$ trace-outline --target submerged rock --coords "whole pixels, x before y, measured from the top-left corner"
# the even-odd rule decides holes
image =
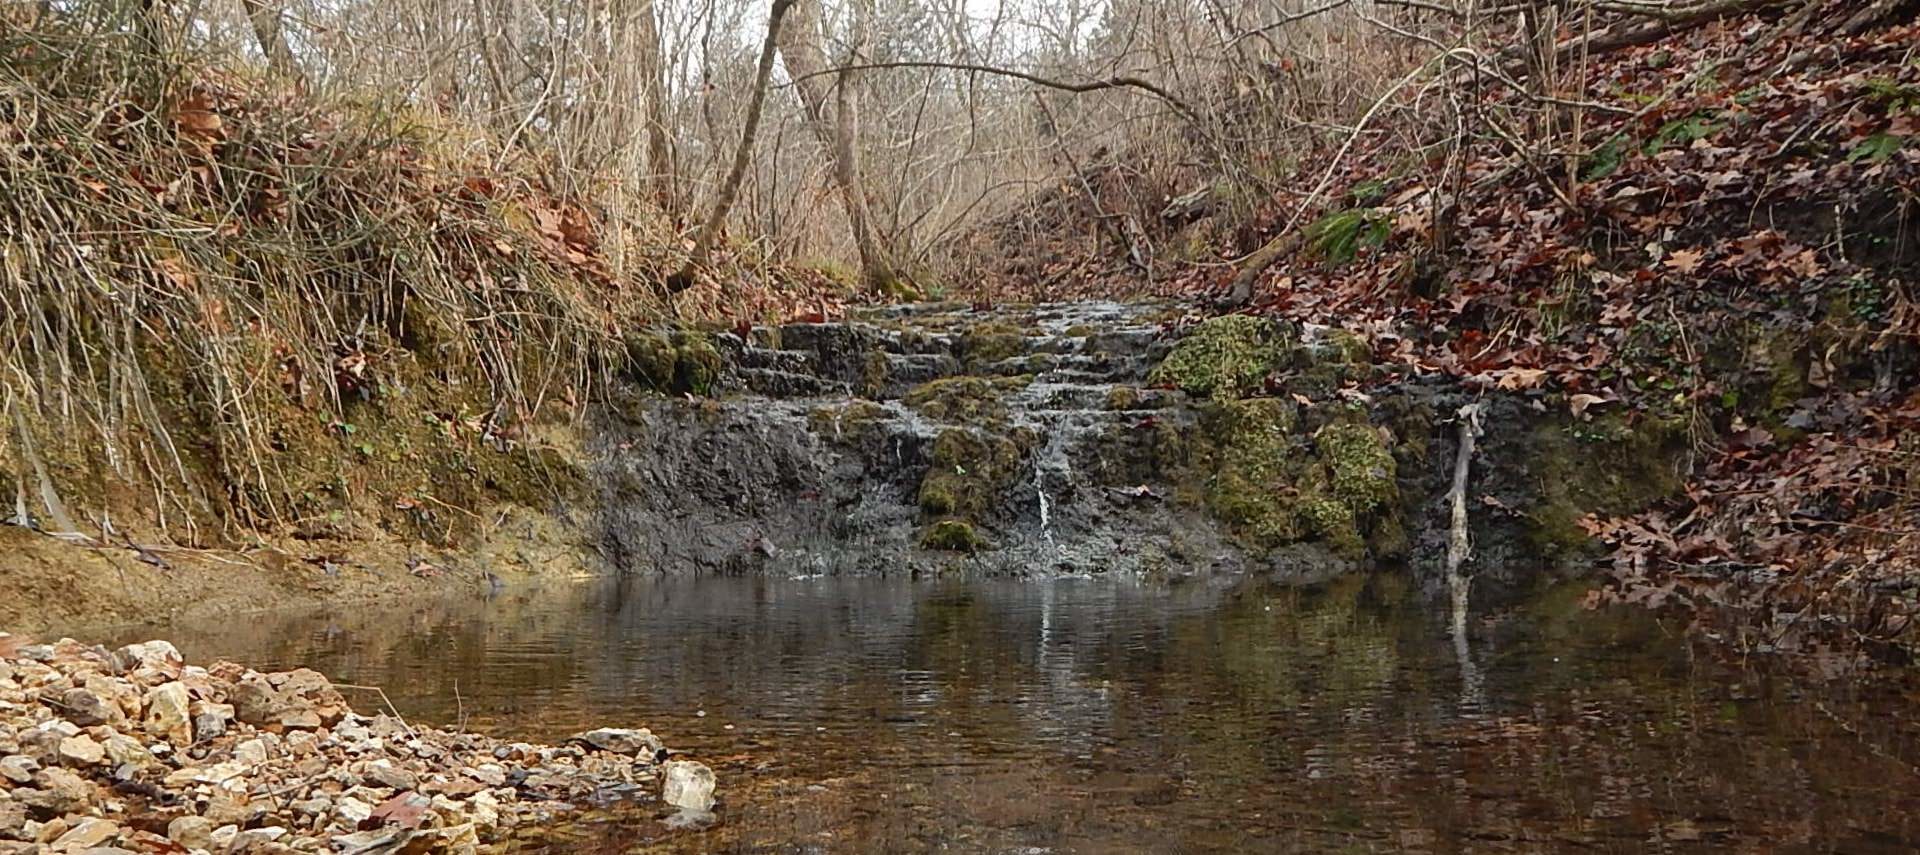
[[[662,767],[664,777],[661,800],[666,803],[696,813],[710,812],[713,806],[713,794],[716,783],[714,773],[706,765],[692,761],[670,761]]]
[[[654,758],[666,750],[661,742],[649,729],[626,729],[602,728],[575,735],[572,739],[600,750],[649,758]]]

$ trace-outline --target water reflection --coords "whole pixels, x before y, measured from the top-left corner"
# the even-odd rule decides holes
[[[271,666],[313,665],[347,682],[382,685],[404,714],[506,734],[553,738],[596,724],[651,726],[721,767],[724,825],[700,835],[662,838],[659,828],[613,827],[596,831],[595,845],[709,851],[973,851],[1142,852],[1240,851],[1621,852],[1664,851],[1909,852],[1920,842],[1920,750],[1913,692],[1896,687],[1808,687],[1743,677],[1694,660],[1654,623],[1576,614],[1569,594],[1476,627],[1481,690],[1467,705],[1448,630],[1392,576],[1344,579],[1316,591],[1133,587],[1108,581],[916,583],[891,580],[625,579],[471,600],[281,616],[161,630],[197,660],[226,656]]]

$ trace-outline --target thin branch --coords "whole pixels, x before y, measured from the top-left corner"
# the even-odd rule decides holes
[[[1199,114],[1183,101],[1155,83],[1138,77],[1120,75],[1101,79],[1075,82],[1055,80],[1020,71],[978,64],[930,61],[893,61],[885,62],[850,64],[824,69],[794,78],[785,85],[791,86],[809,78],[855,71],[912,68],[927,68],[980,73],[1014,78],[1045,87],[1068,92],[1081,93],[1112,89],[1131,88],[1146,92],[1166,102],[1190,121],[1200,124]]]

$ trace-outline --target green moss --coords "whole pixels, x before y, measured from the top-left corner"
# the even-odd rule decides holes
[[[1641,511],[1659,499],[1679,492],[1684,484],[1676,464],[1687,448],[1686,420],[1681,417],[1662,419],[1643,417],[1629,423],[1629,414],[1609,414],[1577,427],[1546,424],[1536,429],[1529,438],[1529,465],[1541,500],[1527,512],[1529,541],[1546,557],[1555,558],[1590,551],[1595,545],[1580,523],[1587,515],[1616,516]]]
[[[838,404],[824,404],[809,411],[808,416],[809,427],[816,435],[856,440],[861,438],[891,414],[885,407],[871,401],[857,399]]]
[[[659,390],[668,390],[673,383],[678,356],[675,348],[665,336],[649,332],[629,334],[625,343],[629,369],[635,378]]]
[[[1326,497],[1317,497],[1299,504],[1299,514],[1307,530],[1323,539],[1335,552],[1343,557],[1357,559],[1364,557],[1365,543],[1359,534],[1357,521],[1354,511],[1346,502]]]
[[[681,342],[677,350],[678,357],[676,367],[676,390],[701,395],[707,395],[723,369],[723,361],[720,354],[707,336],[688,334]]]
[[[1298,414],[1290,403],[1278,399],[1262,398],[1217,403],[1203,415],[1203,430],[1219,444],[1206,501],[1213,513],[1259,545],[1272,547],[1300,539],[1303,533],[1298,514],[1299,485],[1306,473],[1298,441],[1293,432]]]
[[[921,548],[936,551],[971,553],[988,548],[988,542],[974,530],[974,526],[964,520],[948,519],[939,521],[923,533],[920,542]]]
[[[921,509],[930,515],[978,518],[989,510],[999,489],[1017,468],[1021,450],[1014,440],[999,435],[962,428],[944,430],[936,439],[930,451],[931,464],[920,485],[918,499]]]
[[[1106,405],[1109,410],[1128,410],[1135,409],[1140,404],[1140,390],[1130,386],[1116,386],[1109,391],[1106,401]]]
[[[1324,342],[1331,357],[1347,364],[1364,364],[1372,361],[1372,350],[1363,338],[1348,330],[1337,329],[1327,332]]]
[[[627,335],[625,346],[629,373],[637,380],[657,391],[707,395],[723,370],[724,360],[708,335],[695,332],[675,332],[670,335],[652,332],[641,332]]]
[[[1063,336],[1073,338],[1086,338],[1091,336],[1098,332],[1097,328],[1093,326],[1085,324],[1080,324],[1069,327],[1063,331]]]
[[[962,357],[970,364],[977,365],[1001,361],[1018,355],[1025,350],[1025,331],[1019,327],[1003,321],[989,321],[976,324],[967,329],[960,339]]]
[[[1230,315],[1205,321],[1180,341],[1149,377],[1152,383],[1180,388],[1197,395],[1209,395],[1221,399],[1240,397],[1258,390],[1266,377],[1282,364],[1289,345],[1288,337],[1280,325],[1267,319],[1243,315]]]
[[[1396,463],[1378,429],[1368,424],[1336,423],[1322,428],[1315,438],[1315,443],[1329,472],[1333,496],[1357,513],[1371,512],[1397,500]]]
[[[990,378],[973,376],[960,376],[944,378],[919,385],[908,391],[903,399],[908,405],[935,419],[973,423],[1004,420],[1008,412],[1003,399],[1005,393],[1022,388],[1033,381],[1030,375],[1019,376]]]
[[[885,386],[890,376],[890,366],[887,353],[878,349],[867,353],[863,359],[859,393],[870,397],[878,396]]]
[[[1396,554],[1405,550],[1405,535],[1397,519],[1396,463],[1383,432],[1365,422],[1339,421],[1314,432],[1310,446],[1299,427],[1297,408],[1282,399],[1256,398],[1215,403],[1205,411],[1200,432],[1210,471],[1204,502],[1209,509],[1251,544],[1269,548],[1306,540],[1319,540],[1342,556],[1359,560],[1372,549],[1375,555]]]
[[[913,282],[906,278],[896,275],[891,275],[884,278],[877,284],[876,291],[880,296],[895,302],[916,302],[924,298],[921,291],[914,286]]]

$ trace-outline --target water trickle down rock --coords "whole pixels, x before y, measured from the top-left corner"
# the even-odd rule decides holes
[[[1435,416],[1455,397],[1482,393],[1421,381],[1357,389],[1380,371],[1365,343],[1348,332],[1235,316],[1182,325],[1178,308],[1096,302],[972,308],[956,304],[898,306],[860,312],[844,321],[663,335],[681,350],[719,354],[706,398],[659,394],[658,367],[634,370],[634,383],[599,415],[593,443],[604,544],[614,566],[632,571],[818,574],[1188,575],[1252,570],[1297,580],[1321,579],[1364,561],[1422,555],[1446,522],[1434,502],[1444,489],[1447,426]],[[1515,414],[1510,435],[1490,438],[1487,491],[1511,507],[1528,507],[1539,489],[1538,443],[1516,439],[1541,421]],[[1482,514],[1473,535],[1489,565],[1520,558],[1525,516]]]

